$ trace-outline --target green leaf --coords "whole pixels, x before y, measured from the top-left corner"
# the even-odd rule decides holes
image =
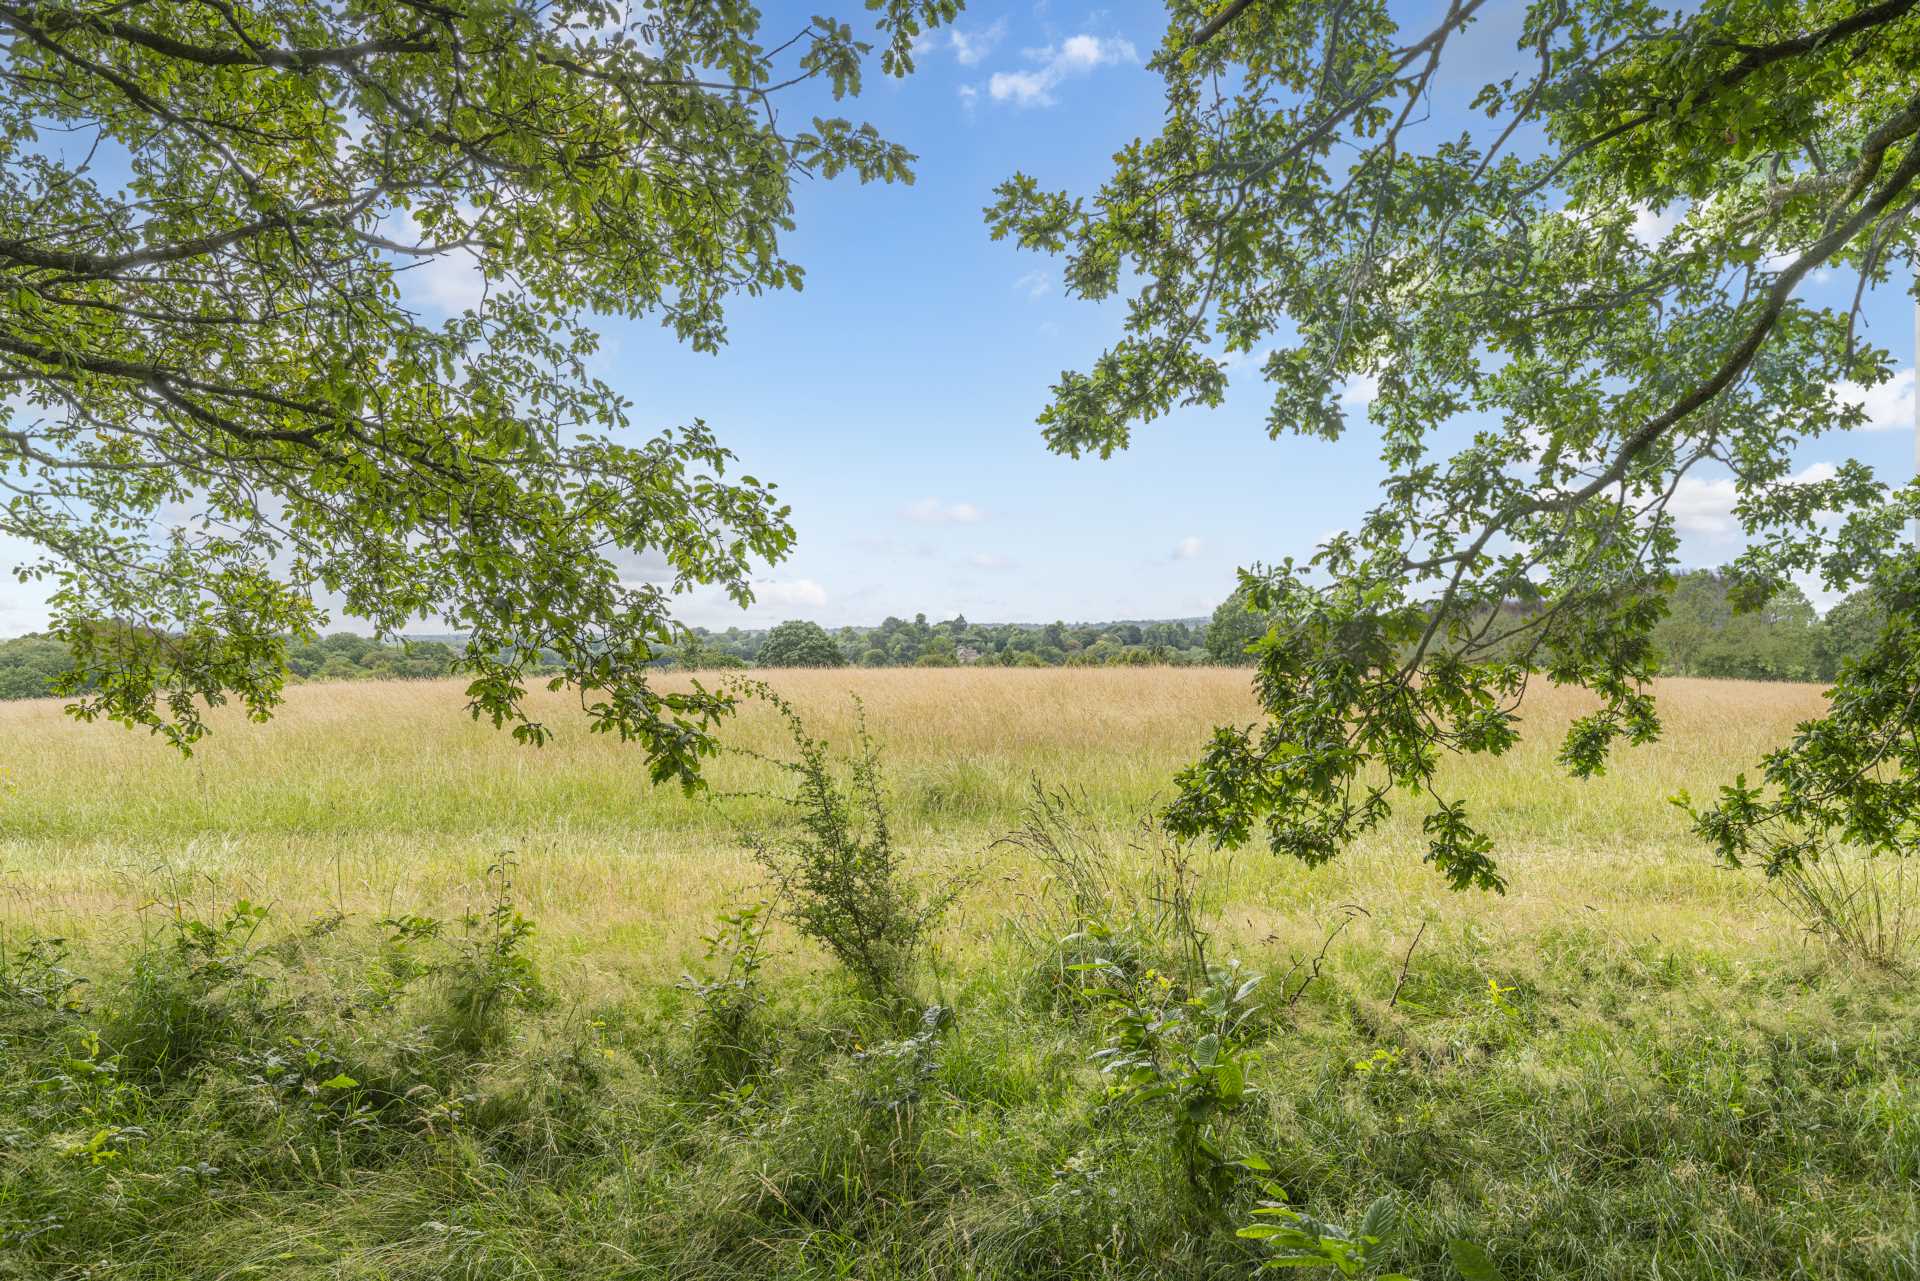
[[[1465,1281],[1505,1281],[1504,1276],[1481,1246],[1465,1239],[1452,1239],[1448,1246],[1450,1257],[1456,1270]]]
[[[1194,1054],[1194,1062],[1203,1068],[1214,1066],[1219,1056],[1220,1040],[1216,1034],[1209,1033],[1202,1036],[1195,1045]]]

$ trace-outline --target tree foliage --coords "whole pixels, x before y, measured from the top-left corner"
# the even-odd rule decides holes
[[[922,613],[909,620],[889,616],[876,626],[842,626],[830,638],[845,660],[867,667],[962,666],[1204,665],[1212,661],[1194,619],[1064,624],[975,623],[962,616],[932,623]],[[766,653],[774,633],[731,627],[721,632],[698,631],[674,649],[675,665],[695,670],[725,666],[778,665]]]
[[[871,44],[830,16],[764,41],[756,8],[669,0],[633,11],[605,0],[291,1],[264,6],[179,0],[0,0],[0,391],[0,463],[8,477],[0,531],[40,549],[23,574],[53,583],[54,633],[73,650],[75,713],[150,727],[185,748],[205,731],[201,708],[234,696],[259,718],[279,699],[289,643],[318,634],[330,598],[386,636],[423,617],[472,638],[460,658],[474,712],[536,743],[549,732],[524,711],[524,679],[544,652],[579,689],[593,727],[644,743],[656,778],[692,779],[722,698],[649,689],[645,664],[676,632],[667,608],[673,590],[708,582],[748,600],[752,562],[782,556],[793,535],[773,486],[729,471],[731,456],[702,422],[635,438],[626,402],[597,377],[590,314],[653,315],[698,350],[722,343],[729,297],[802,285],[802,269],[782,252],[798,177],[909,180],[911,155],[867,126],[834,117],[791,128],[776,106],[809,80],[836,98],[858,91]],[[878,0],[874,8],[883,71],[905,73],[914,37],[955,13],[957,0]],[[466,263],[481,295],[443,323],[428,323],[410,302],[409,273]]]
[[[1819,477],[1795,473],[1795,448],[1863,421],[1834,384],[1883,382],[1891,359],[1859,333],[1856,309],[1819,305],[1801,287],[1815,271],[1847,271],[1870,289],[1915,250],[1920,184],[1920,17],[1913,0],[1719,0],[1669,11],[1635,0],[1532,0],[1520,18],[1515,69],[1449,104],[1449,87],[1487,62],[1459,65],[1462,37],[1484,0],[1451,0],[1433,23],[1408,31],[1384,2],[1171,0],[1168,34],[1151,62],[1167,86],[1164,129],[1120,151],[1112,175],[1091,198],[1049,191],[1025,174],[1005,182],[988,214],[993,233],[1065,258],[1068,286],[1087,299],[1128,294],[1124,336],[1084,371],[1064,373],[1039,421],[1052,448],[1073,455],[1124,449],[1135,426],[1184,405],[1217,406],[1227,385],[1227,355],[1252,353],[1271,390],[1269,433],[1334,439],[1348,429],[1339,394],[1349,379],[1379,380],[1369,416],[1389,472],[1380,502],[1311,559],[1248,573],[1248,597],[1279,620],[1257,654],[1265,727],[1223,730],[1183,779],[1170,817],[1179,829],[1237,843],[1259,830],[1273,849],[1319,863],[1382,820],[1399,790],[1422,798],[1432,861],[1455,885],[1501,886],[1488,839],[1435,778],[1445,752],[1501,753],[1516,740],[1516,705],[1532,674],[1595,691],[1601,704],[1569,729],[1560,758],[1576,776],[1600,772],[1618,741],[1645,742],[1660,731],[1647,680],[1678,546],[1669,500],[1695,469],[1730,473],[1751,549],[1733,565],[1736,604],[1762,604],[1799,571],[1842,593],[1881,580],[1886,600],[1904,599],[1894,551],[1914,500],[1853,461]],[[1916,674],[1890,651],[1854,670],[1840,699],[1887,766],[1894,725],[1871,718],[1914,703]],[[1817,733],[1768,767],[1771,786],[1786,793],[1816,764]],[[1878,804],[1861,779],[1827,778],[1836,812]],[[1707,819],[1712,831],[1753,830],[1742,802]],[[1877,839],[1892,830],[1863,818],[1852,830]]]
[[[1238,587],[1214,610],[1205,632],[1205,645],[1208,656],[1216,663],[1229,666],[1251,664],[1253,660],[1249,647],[1266,634],[1270,620],[1251,606],[1248,591],[1243,587]]]
[[[816,623],[800,620],[791,620],[782,623],[772,629],[758,655],[760,665],[770,667],[837,667],[846,665],[845,656],[826,632]]]
[[[1789,583],[1761,606],[1743,611],[1736,608],[1732,582],[1721,572],[1698,570],[1679,576],[1669,596],[1667,614],[1654,628],[1653,639],[1664,672],[1677,675],[1768,680],[1820,680],[1834,677],[1841,646],[1828,643],[1827,629],[1800,588]]]

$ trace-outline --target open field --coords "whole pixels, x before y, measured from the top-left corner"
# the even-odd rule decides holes
[[[777,808],[742,794],[768,788],[774,772],[736,755],[712,763],[712,799],[649,786],[638,754],[571,721],[564,695],[549,698],[557,742],[531,750],[466,717],[454,683],[298,685],[275,720],[261,727],[229,714],[189,760],[140,734],[71,723],[53,702],[0,704],[0,865],[4,914],[72,932],[106,928],[152,897],[163,876],[195,881],[197,897],[252,896],[299,918],[337,907],[352,912],[450,909],[490,864],[511,853],[526,906],[551,934],[615,967],[674,973],[714,909],[751,891],[757,874],[738,841],[738,827],[771,820]],[[1622,755],[1604,779],[1576,783],[1552,766],[1558,730],[1583,702],[1549,689],[1529,703],[1530,735],[1509,758],[1462,763],[1449,778],[1500,842],[1512,889],[1504,898],[1453,895],[1422,865],[1417,813],[1407,814],[1336,866],[1310,871],[1248,851],[1233,860],[1229,915],[1265,934],[1283,924],[1315,929],[1329,905],[1355,900],[1381,916],[1389,933],[1426,912],[1472,919],[1490,930],[1530,930],[1570,914],[1641,934],[1769,948],[1787,941],[1759,886],[1711,867],[1666,797],[1683,787],[1705,796],[1821,707],[1815,687],[1675,680],[1665,689],[1666,740]],[[855,693],[883,750],[897,828],[914,856],[934,865],[977,857],[1019,821],[1033,779],[1077,790],[1106,822],[1121,830],[1168,793],[1171,775],[1197,752],[1211,726],[1256,718],[1246,674],[1229,669],[1132,669],[779,672],[773,679],[819,733],[843,746],[851,737]],[[774,755],[787,748],[781,724],[763,710],[748,710],[727,733],[732,745]]]
[[[948,917],[919,993],[958,1012],[931,1050],[858,998],[820,951],[777,925],[749,1065],[714,1089],[699,1000],[675,986],[721,909],[755,897],[761,877],[739,833],[780,824],[769,767],[736,755],[713,763],[714,798],[649,788],[636,753],[583,732],[554,698],[555,744],[530,751],[465,718],[453,684],[302,685],[265,727],[228,717],[190,761],[117,728],[70,724],[51,703],[0,704],[0,905],[13,964],[0,988],[0,1277],[1250,1277],[1261,1247],[1233,1236],[1259,1192],[1250,1176],[1196,1207],[1154,1112],[1106,1109],[1092,1055],[1112,1032],[1094,1007],[1062,998],[1045,870],[999,837],[1020,824],[1033,778],[1074,790],[1124,880],[1150,874],[1126,848],[1134,824],[1215,723],[1253,719],[1245,672],[1194,669],[791,671],[771,678],[836,745],[851,738],[854,692],[882,749],[897,838],[924,880],[967,867],[978,877]],[[1226,1128],[1304,1208],[1338,1221],[1389,1195],[1408,1225],[1392,1268],[1431,1281],[1455,1276],[1448,1241],[1481,1242],[1509,1277],[1920,1277],[1920,1008],[1905,977],[1831,960],[1751,874],[1714,869],[1665,796],[1709,793],[1822,706],[1815,687],[1674,680],[1662,690],[1667,736],[1583,784],[1553,769],[1554,734],[1580,702],[1548,690],[1528,702],[1529,738],[1508,759],[1459,763],[1449,780],[1497,836],[1508,895],[1454,894],[1424,865],[1416,812],[1329,867],[1307,870],[1253,849],[1201,859],[1202,901],[1215,952],[1264,975],[1250,1080],[1264,1092]],[[377,919],[485,910],[488,866],[513,860],[513,906],[535,923],[527,998],[486,1037],[445,1034],[453,998]],[[35,1011],[21,947],[51,933],[74,939],[70,968],[94,977],[88,1013]],[[270,906],[212,983],[185,963],[178,920],[216,921],[240,898]],[[278,1093],[259,1063],[303,1054],[353,1085]],[[728,731],[737,746],[781,755],[782,726],[755,710]],[[874,1084],[898,1046],[925,1057],[905,1094]],[[1350,903],[1363,909],[1327,948],[1321,979],[1296,995],[1302,968]]]

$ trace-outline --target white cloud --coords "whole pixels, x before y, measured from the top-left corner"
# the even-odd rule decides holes
[[[1232,372],[1243,369],[1261,370],[1276,348],[1270,346],[1248,350],[1225,351],[1215,360],[1222,370]]]
[[[1340,400],[1343,405],[1359,407],[1370,405],[1378,398],[1380,387],[1380,379],[1378,375],[1361,373],[1348,378],[1342,386]]]
[[[1036,299],[1043,297],[1051,292],[1054,282],[1052,277],[1044,271],[1036,270],[1021,275],[1013,284],[1016,289],[1026,293],[1028,297]]]
[[[990,571],[1002,571],[1014,568],[1014,562],[1005,556],[989,553],[977,553],[969,557],[968,562],[973,568]]]
[[[949,29],[949,39],[957,62],[964,66],[976,65],[999,43],[1006,33],[1006,20],[1002,18],[985,28],[970,33],[957,27]]]
[[[972,85],[962,84],[957,90],[963,109],[967,115],[971,116],[975,108],[978,96],[978,88]]]
[[[1678,532],[1713,539],[1727,539],[1737,534],[1741,528],[1733,510],[1738,498],[1735,480],[1731,477],[1707,479],[1687,475],[1679,482],[1667,507]],[[1833,464],[1821,462],[1810,465],[1790,478],[1793,483],[1812,483],[1831,479],[1837,472]]]
[[[1135,48],[1129,41],[1119,37],[1107,38],[1081,34],[1068,38],[1060,47],[1054,62],[1071,70],[1090,70],[1104,64],[1135,59],[1137,55]]]
[[[480,306],[486,295],[486,283],[472,254],[465,250],[456,250],[426,260],[417,267],[408,269],[403,278],[416,288],[423,299],[448,314],[457,314]]]
[[[1172,559],[1177,561],[1195,559],[1200,555],[1204,547],[1203,540],[1196,536],[1190,535],[1181,539],[1175,546],[1172,552]]]
[[[1737,498],[1735,482],[1732,477],[1705,479],[1690,476],[1682,478],[1667,505],[1667,511],[1673,516],[1676,528],[1680,533],[1719,538],[1731,535],[1739,526],[1731,513]]]
[[[990,95],[996,101],[1011,100],[1022,106],[1051,105],[1055,102],[1049,91],[1051,84],[1040,72],[997,72],[989,79],[988,86]]]
[[[900,513],[907,519],[922,523],[937,524],[975,524],[984,519],[985,513],[976,505],[965,502],[947,503],[937,498],[929,497],[909,505]]]
[[[988,82],[989,95],[996,101],[1009,102],[1021,107],[1050,106],[1057,102],[1052,92],[1065,80],[1086,75],[1102,66],[1136,62],[1138,55],[1135,46],[1124,38],[1077,34],[1056,45],[1024,51],[1027,58],[1040,65],[1030,70],[993,73]]]
[[[1862,430],[1873,431],[1904,430],[1915,426],[1915,370],[1911,368],[1897,372],[1890,380],[1871,387],[1845,382],[1834,385],[1834,394],[1843,402],[1861,405],[1867,414]]]
[[[1656,211],[1647,206],[1636,206],[1634,220],[1630,230],[1635,239],[1649,249],[1657,247],[1681,222],[1687,212],[1683,206],[1673,205],[1663,210]]]
[[[419,259],[401,258],[398,277],[404,291],[414,299],[428,304],[449,315],[480,307],[488,291],[488,284],[481,272],[477,257],[468,249],[453,249],[432,257]],[[393,238],[408,244],[423,243],[429,238],[411,215],[403,212],[394,221]],[[478,220],[478,209],[463,205],[459,211],[469,225]]]
[[[757,602],[772,605],[819,608],[827,603],[828,595],[823,586],[815,580],[807,577],[788,581],[768,581],[758,582],[753,586]]]
[[[973,66],[981,62],[1004,37],[1007,29],[1006,19],[1002,18],[988,26],[970,31],[956,27],[920,33],[911,41],[910,52],[916,58],[925,57],[945,47],[953,51],[956,62],[963,66]]]

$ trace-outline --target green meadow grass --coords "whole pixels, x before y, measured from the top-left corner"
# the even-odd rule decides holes
[[[1263,1247],[1235,1235],[1261,1192],[1250,1174],[1218,1205],[1195,1201],[1160,1111],[1102,1107],[1106,1083],[1092,1058],[1111,1033],[1100,1013],[1060,996],[1058,884],[1005,834],[1019,826],[1035,780],[1075,793],[1089,833],[1135,898],[1151,892],[1151,844],[1136,827],[1213,725],[1255,718],[1244,672],[1153,669],[778,673],[770,677],[827,739],[850,741],[856,693],[883,754],[895,832],[923,880],[963,870],[972,880],[941,928],[918,994],[955,1010],[953,1025],[918,1050],[811,945],[775,925],[747,1077],[715,1088],[697,997],[680,984],[720,911],[762,892],[742,831],[779,829],[778,774],[746,753],[717,758],[705,798],[649,787],[635,753],[585,732],[553,696],[554,744],[532,752],[465,718],[453,684],[302,686],[267,726],[226,717],[190,760],[114,728],[71,724],[52,703],[0,706],[0,1277],[1212,1278],[1253,1276]],[[1340,1223],[1387,1195],[1405,1222],[1390,1268],[1433,1281],[1456,1276],[1449,1241],[1480,1243],[1509,1278],[1920,1277],[1920,1009],[1906,977],[1828,955],[1753,875],[1713,868],[1666,796],[1709,793],[1821,706],[1812,687],[1672,681],[1661,690],[1669,732],[1584,784],[1553,769],[1554,733],[1582,704],[1553,690],[1529,698],[1527,741],[1504,760],[1459,762],[1446,779],[1497,836],[1508,895],[1452,894],[1423,864],[1417,813],[1404,814],[1336,864],[1309,870],[1254,850],[1201,855],[1201,901],[1213,953],[1260,973],[1252,1102],[1232,1124],[1239,1150],[1263,1156],[1293,1205]],[[492,926],[460,924],[496,904],[502,863],[532,939],[502,950]],[[783,727],[757,710],[728,728],[735,747],[780,756]],[[378,922],[438,919],[437,939]],[[265,909],[220,934],[239,901]],[[1324,944],[1318,978],[1293,995]]]

